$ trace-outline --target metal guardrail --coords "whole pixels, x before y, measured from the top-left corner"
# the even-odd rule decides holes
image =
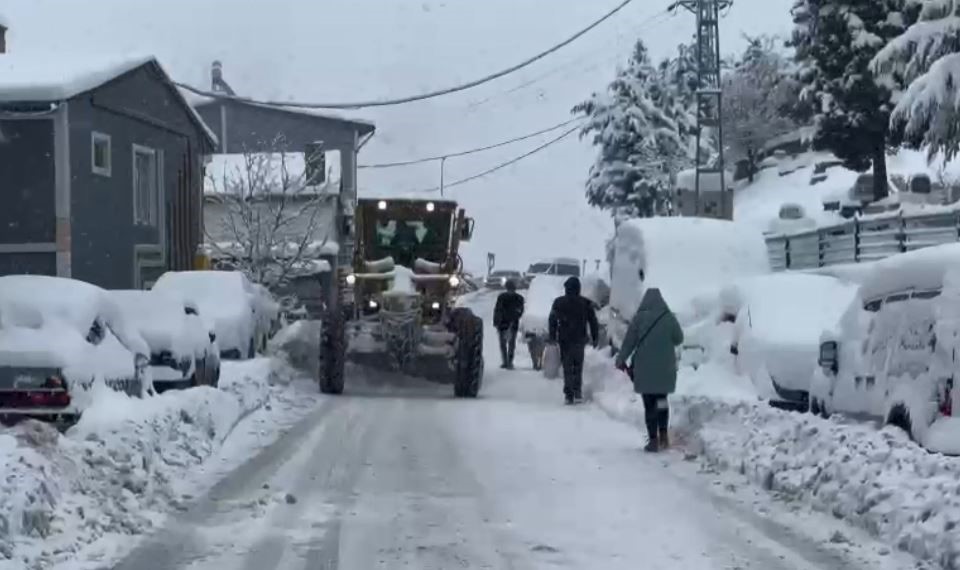
[[[774,271],[793,269],[810,269],[833,265],[878,260],[899,253],[960,241],[960,212],[941,213],[910,216],[899,215],[870,217],[800,233],[767,235],[765,239],[771,266]]]

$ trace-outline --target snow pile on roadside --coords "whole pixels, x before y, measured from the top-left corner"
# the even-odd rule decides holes
[[[108,534],[135,535],[151,529],[164,513],[180,506],[174,485],[215,452],[239,421],[271,400],[270,379],[286,373],[272,361],[263,359],[239,363],[224,363],[220,390],[204,388],[170,392],[140,401],[104,388],[78,424],[62,435],[43,423],[25,422],[0,434],[0,534],[0,568],[4,568],[4,557],[15,567],[43,566],[70,558],[79,548]]]
[[[803,500],[820,510],[861,527],[888,544],[946,568],[960,568],[960,460],[926,452],[895,427],[878,430],[867,424],[844,424],[838,419],[825,420],[817,416],[779,411],[750,397],[747,390],[737,390],[736,375],[706,373],[703,367],[692,376],[689,370],[681,371],[677,395],[671,397],[671,425],[676,434],[675,439],[689,457],[697,456],[711,465],[741,473],[765,489],[795,500]],[[598,358],[591,358],[586,367],[588,389],[596,403],[611,417],[643,428],[643,406],[621,374]]]

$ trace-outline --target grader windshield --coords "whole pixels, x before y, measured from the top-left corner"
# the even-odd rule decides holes
[[[439,264],[447,262],[451,247],[452,230],[456,223],[456,204],[452,202],[433,202],[406,200],[384,201],[366,201],[360,200],[359,228],[364,251],[364,261],[372,261],[392,257],[397,264],[412,268],[417,258]]]

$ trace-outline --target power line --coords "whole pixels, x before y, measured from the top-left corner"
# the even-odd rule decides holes
[[[314,103],[261,100],[245,97],[228,96],[223,94],[204,90],[179,82],[174,82],[177,86],[199,95],[216,98],[237,100],[262,105],[280,107],[299,108],[336,109],[355,109],[399,105],[438,97],[467,90],[511,74],[534,63],[572,43],[601,24],[615,15],[634,0],[624,0],[600,18],[560,43],[544,51],[517,64],[487,76],[459,85],[422,94],[392,99],[374,100],[349,103]]]
[[[580,129],[579,125],[564,132],[558,136],[539,146],[525,153],[491,168],[476,174],[444,185],[445,190],[449,188],[465,184],[472,181],[489,175],[510,166],[544,150],[549,147],[559,142]],[[431,188],[416,190],[407,193],[432,193],[440,190],[439,186]]]
[[[601,52],[607,51],[611,46],[606,45],[600,48],[592,50],[568,62],[556,66],[507,90],[492,94],[467,105],[468,109],[475,109],[493,100],[527,88],[568,69],[575,68],[583,72],[590,71],[609,61],[619,60],[622,56],[620,53],[609,55],[591,63],[584,69],[583,64]],[[665,18],[670,16],[670,9],[664,9],[647,17],[636,26],[632,26],[630,32],[634,33]],[[622,33],[616,39],[621,39]]]
[[[505,146],[539,136],[556,130],[582,120],[579,118],[574,118],[544,129],[497,143],[485,146],[447,154],[402,161],[360,165],[357,168],[364,169],[381,169],[413,165],[442,160],[450,158],[465,156]]]

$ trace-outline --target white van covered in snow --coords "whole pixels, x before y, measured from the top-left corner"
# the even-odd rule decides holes
[[[811,383],[811,412],[825,414],[836,412],[875,419],[901,428],[928,449],[960,454],[960,418],[952,417],[958,396],[954,387],[960,339],[960,244],[951,244],[901,254],[876,262],[863,280],[857,296],[836,327],[822,334],[818,368]]]
[[[620,224],[614,239],[611,271],[610,314],[607,324],[611,347],[617,348],[622,340],[629,322],[639,306],[646,287],[657,287],[684,328],[710,315],[715,304],[703,304],[703,296],[713,294],[724,285],[743,277],[770,273],[767,251],[761,232],[754,228],[729,221],[700,218],[662,217],[629,220]]]

